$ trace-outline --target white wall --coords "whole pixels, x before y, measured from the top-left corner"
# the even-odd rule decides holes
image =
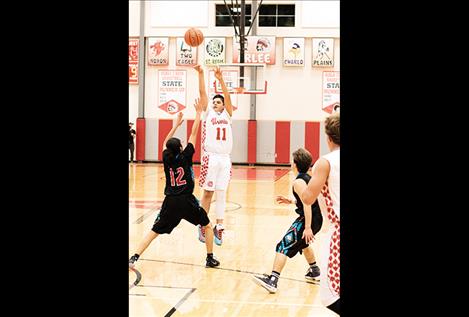
[[[139,36],[140,20],[139,16],[140,14],[140,2],[138,1],[129,1],[129,36]]]
[[[129,122],[134,122],[132,123],[136,124],[136,120],[138,116],[138,85],[129,85]]]
[[[296,28],[258,28],[257,35],[276,35],[276,65],[266,65],[265,77],[268,81],[268,94],[257,96],[257,120],[293,120],[322,121],[327,115],[322,109],[322,71],[340,70],[340,28],[336,25],[339,13],[329,19],[321,19],[319,28],[313,27],[314,21],[309,18],[314,13],[303,12],[303,8],[310,10],[314,7],[316,16],[318,12],[318,4],[327,2],[325,12],[330,12],[331,4],[338,8],[338,1],[310,1],[316,3],[312,5],[302,1],[276,1],[270,0],[263,3],[296,3]],[[157,75],[158,69],[187,69],[187,88],[185,118],[194,118],[195,114],[191,103],[198,95],[197,76],[191,67],[175,67],[176,37],[183,36],[187,28],[192,26],[189,20],[186,25],[180,21],[180,10],[174,12],[174,19],[179,19],[178,27],[170,27],[164,28],[151,26],[151,11],[157,3],[147,1],[145,9],[145,36],[165,36],[170,37],[170,65],[166,67],[145,66],[145,118],[174,118],[157,107],[158,103]],[[311,53],[312,37],[335,37],[334,68],[311,68]],[[305,37],[305,67],[286,67],[282,66],[283,44],[283,37]],[[208,8],[208,27],[199,27],[205,36],[225,36],[227,45],[226,56],[227,63],[232,62],[232,37],[234,33],[233,27],[215,27],[215,3],[223,4],[223,1],[208,1]],[[249,119],[249,95],[233,96],[239,99],[240,108],[234,114],[234,119]],[[129,84],[129,114],[131,119],[137,115],[138,103],[138,88]],[[135,20],[136,5],[131,1],[129,5],[130,13],[130,25],[139,25]],[[203,64],[203,53],[199,48],[198,57],[199,64]],[[131,33],[132,29],[129,25],[129,35],[138,35],[138,28],[136,33]],[[208,69],[204,66],[207,81],[208,75]],[[303,20],[307,20],[306,27],[302,26]],[[200,7],[207,11],[207,5]],[[207,1],[201,1],[204,5]],[[193,11],[193,15],[199,14]]]

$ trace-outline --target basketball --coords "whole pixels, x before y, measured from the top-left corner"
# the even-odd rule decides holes
[[[204,37],[203,33],[198,29],[196,28],[189,28],[185,33],[184,38],[185,42],[190,46],[192,47],[196,47],[203,43]]]

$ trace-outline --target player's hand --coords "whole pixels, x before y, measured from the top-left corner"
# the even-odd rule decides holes
[[[222,73],[219,66],[217,66],[214,71],[214,74],[217,80],[218,79],[220,82],[222,79]]]
[[[203,73],[203,69],[202,69],[201,65],[198,64],[194,66],[193,69],[197,71],[199,73]]]
[[[200,101],[200,98],[196,98],[195,100],[194,107],[197,113],[199,113],[203,111],[203,109],[202,105]]]
[[[311,228],[306,228],[303,233],[302,238],[302,239],[304,238],[307,244],[314,241],[314,237],[315,238]]]
[[[176,126],[180,126],[184,120],[183,119],[183,113],[181,112],[179,112],[177,116],[176,125]]]
[[[276,197],[276,202],[280,204],[290,204],[292,203],[291,199],[289,199],[283,196],[279,195],[277,196]]]

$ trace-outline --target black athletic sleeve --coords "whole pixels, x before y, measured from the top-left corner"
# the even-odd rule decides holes
[[[192,159],[193,155],[195,152],[195,151],[194,147],[192,143],[188,143],[184,150],[183,149],[182,155],[187,158],[190,159]]]

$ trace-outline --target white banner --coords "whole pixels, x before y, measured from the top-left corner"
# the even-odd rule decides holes
[[[157,65],[155,66],[169,65],[169,39],[166,37],[162,38],[154,37],[148,37],[148,65],[153,66]]]
[[[284,38],[283,57],[283,66],[298,66],[303,67],[305,63],[304,64],[305,56],[305,52],[304,48],[305,38]]]
[[[323,99],[322,110],[328,113],[333,113],[335,105],[340,105],[340,71],[323,71]]]
[[[195,66],[197,63],[197,47],[192,47],[190,46],[186,43],[185,42],[183,37],[179,37],[177,38],[176,49],[176,65],[179,66]]]
[[[275,65],[275,54],[276,50],[275,48],[276,40],[276,36],[247,36],[245,56],[244,62],[252,64],[253,63],[264,63],[268,65]],[[236,42],[236,38],[233,36],[233,63],[240,63],[239,59],[240,45]]]
[[[224,37],[219,37],[215,38],[205,38],[204,43],[204,65],[212,65],[223,64],[225,63],[226,47],[226,41]]]
[[[159,99],[158,107],[164,111],[170,114],[174,114],[186,108],[186,96],[187,70],[158,70],[158,77]]]
[[[334,67],[334,38],[312,38],[312,67]]]

